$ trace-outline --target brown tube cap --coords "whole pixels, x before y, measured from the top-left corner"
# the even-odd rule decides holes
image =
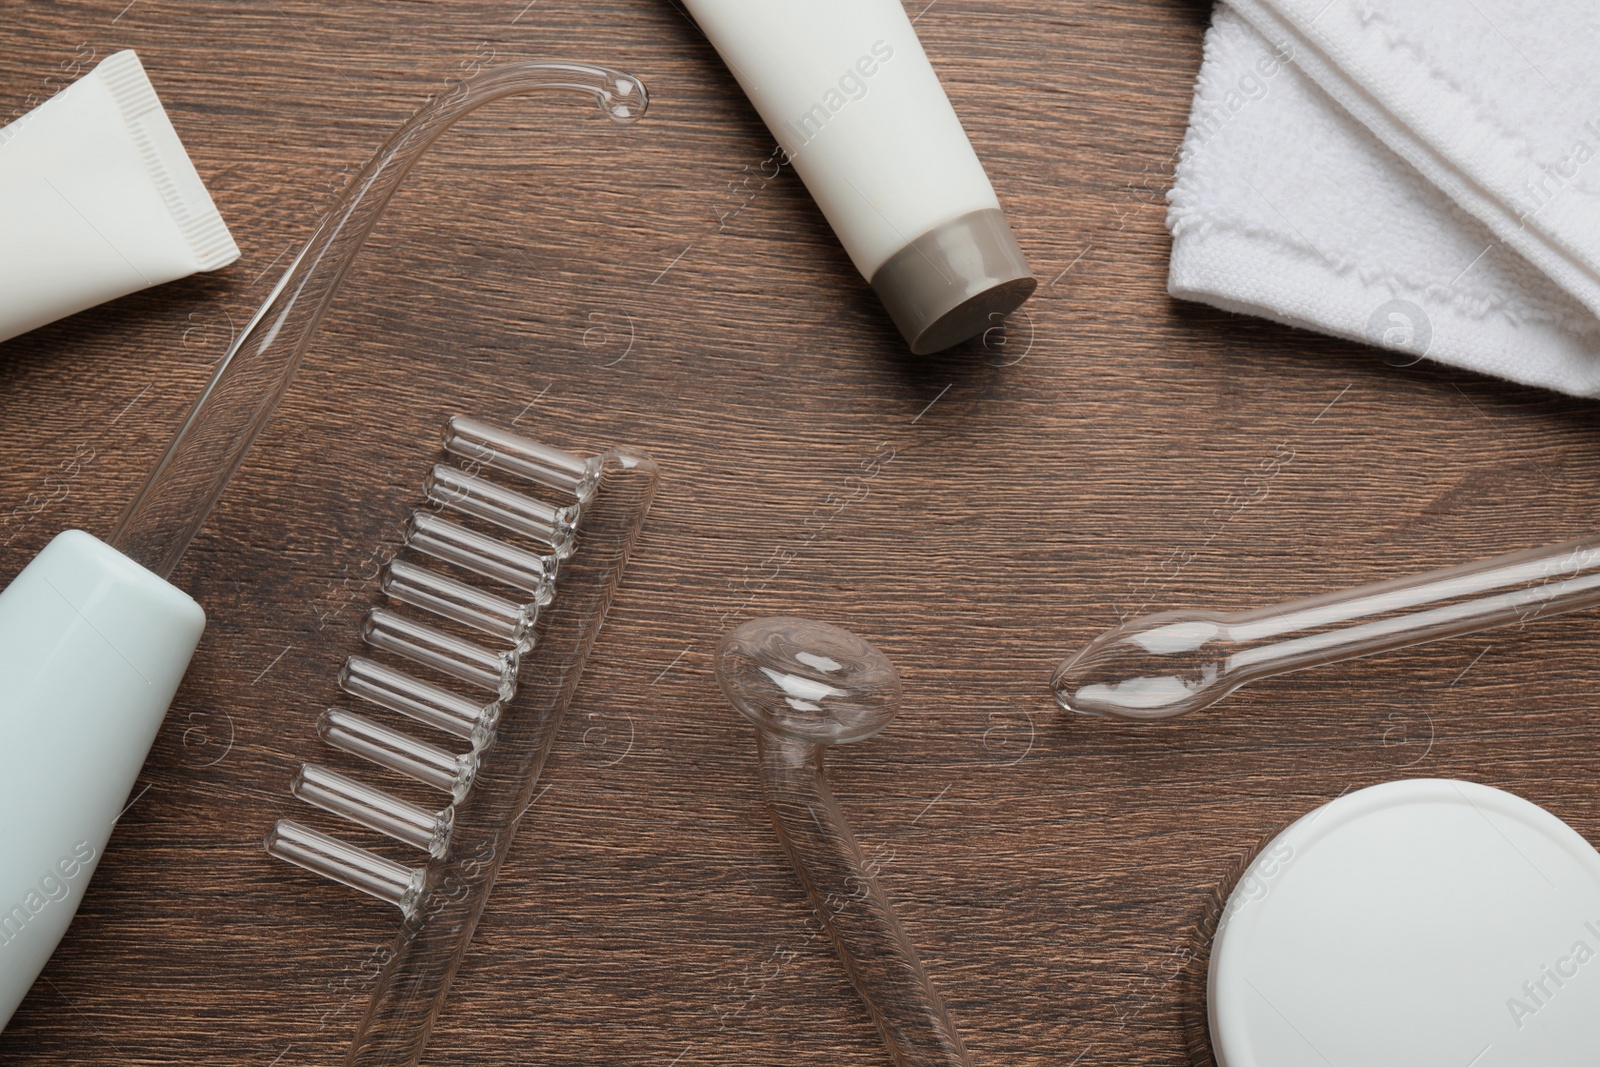
[[[966,214],[927,231],[889,258],[869,281],[915,355],[931,354],[963,341],[997,324],[1032,294],[1038,285],[1001,210],[987,209]]]

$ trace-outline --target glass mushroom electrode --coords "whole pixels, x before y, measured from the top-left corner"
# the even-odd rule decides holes
[[[894,666],[872,645],[845,630],[810,620],[781,617],[752,621],[723,636],[715,653],[715,674],[722,692],[738,711],[757,726],[757,750],[768,813],[784,849],[819,914],[853,984],[874,1019],[896,1067],[972,1067],[968,1053],[918,955],[860,849],[826,780],[823,762],[827,746],[863,741],[886,727],[899,710],[902,686]]]

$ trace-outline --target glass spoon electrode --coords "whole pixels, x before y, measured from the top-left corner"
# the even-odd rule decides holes
[[[1163,612],[1134,619],[1100,635],[1058,667],[1052,679],[1053,694],[1064,709],[1088,715],[1134,719],[1170,718],[1213,705],[1246,683],[1297,670],[1536,619],[1600,605],[1600,535],[1236,614],[1192,610]]]

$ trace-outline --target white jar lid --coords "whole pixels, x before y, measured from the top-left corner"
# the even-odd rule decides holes
[[[1231,895],[1214,941],[1209,976],[1211,1042],[1220,1067],[1591,1067],[1600,1061],[1600,854],[1574,830],[1542,808],[1499,789],[1453,780],[1410,780],[1379,785],[1341,797],[1295,822],[1258,855]]]

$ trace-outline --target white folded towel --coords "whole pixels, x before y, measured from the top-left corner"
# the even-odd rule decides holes
[[[1588,136],[1589,158],[1565,120],[1570,103],[1546,123],[1526,107],[1547,106],[1544,83],[1526,93],[1533,68],[1503,69],[1496,89],[1486,63],[1471,80],[1452,79],[1419,40],[1442,42],[1438,52],[1456,59],[1487,43],[1438,11],[1492,7],[1503,18],[1514,0],[1407,0],[1405,18],[1388,18],[1389,4],[1352,0],[1308,0],[1324,14],[1286,22],[1276,8],[1299,10],[1298,0],[1231,0],[1277,35],[1271,41],[1229,8],[1219,8],[1211,30],[1168,214],[1174,242],[1169,285],[1173,295],[1381,345],[1507,378],[1585,396],[1600,395],[1600,284],[1600,228],[1585,220],[1600,220],[1600,132]],[[1542,161],[1563,137],[1574,137],[1515,203],[1503,152]],[[1574,65],[1522,39],[1511,50],[1534,48],[1545,75],[1592,83],[1596,129],[1600,131],[1600,71],[1573,76]],[[1367,104],[1343,109],[1307,73],[1334,86],[1370,85]],[[1325,57],[1359,54],[1360,84]],[[1368,120],[1417,157],[1414,165],[1380,142]],[[1472,129],[1451,127],[1466,99],[1477,102]],[[1431,11],[1439,29],[1430,37],[1407,36],[1430,17],[1411,9]],[[1448,142],[1448,154],[1415,135],[1419,128]],[[1323,30],[1352,30],[1365,52]],[[1503,119],[1519,136],[1488,134]],[[1597,16],[1584,10],[1571,25],[1594,25]]]

